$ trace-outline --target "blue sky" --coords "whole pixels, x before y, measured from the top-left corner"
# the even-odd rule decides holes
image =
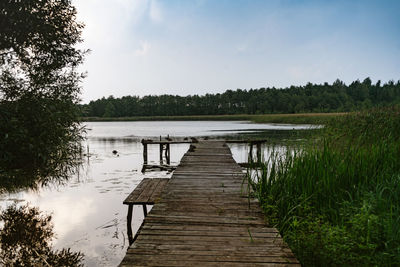
[[[275,0],[267,1],[217,0],[167,0],[74,0],[78,10],[78,19],[86,24],[83,47],[92,49],[81,69],[89,73],[83,84],[83,102],[111,95],[118,97],[126,95],[168,94],[189,95],[222,92],[228,89],[245,89],[265,87],[284,87],[292,85],[303,85],[309,82],[315,83],[332,82],[338,78],[348,83],[354,80],[369,77],[374,81],[400,80],[400,1],[351,1]]]

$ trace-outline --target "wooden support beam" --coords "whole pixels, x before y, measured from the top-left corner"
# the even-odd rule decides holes
[[[143,139],[142,138],[143,150],[143,160],[144,164],[147,164],[148,160],[148,156],[147,143],[143,141],[145,140]]]
[[[261,143],[257,143],[256,145],[257,149],[257,162],[260,163],[262,159],[261,158],[262,153],[260,152],[262,152],[261,149]]]
[[[166,157],[167,165],[170,165],[170,144],[166,144]]]
[[[133,209],[133,204],[129,204],[128,206],[127,223],[127,231],[129,243],[131,245],[133,242],[132,223]]]
[[[160,165],[162,165],[163,161],[163,154],[162,156],[163,151],[163,147],[164,145],[163,144],[159,144],[159,155]]]
[[[249,160],[247,161],[252,162],[253,162],[253,144],[250,143],[249,147],[250,146],[249,156]]]
[[[147,208],[146,204],[143,204],[143,212],[145,218],[147,215]]]
[[[162,141],[146,139],[141,140],[142,144],[189,144],[194,142],[191,141]]]
[[[133,206],[136,205],[142,205],[143,209],[144,217],[146,217],[148,212],[147,211],[147,205],[153,205],[157,199],[159,199],[162,192],[164,188],[167,184],[169,180],[168,178],[152,178],[154,179],[144,178],[139,184],[124,201],[123,204],[128,205],[127,224],[127,230],[129,243],[130,245],[134,242],[135,238],[133,236],[132,228]]]

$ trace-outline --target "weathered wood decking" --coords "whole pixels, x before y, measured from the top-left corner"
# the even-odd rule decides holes
[[[247,194],[242,192],[247,185],[243,186],[244,176],[239,166],[234,160],[229,149],[224,142],[211,141],[194,144],[195,150],[187,152],[161,195],[160,202],[156,202],[139,230],[136,240],[129,248],[120,266],[270,266],[298,265],[298,262],[290,250],[284,243],[277,230],[273,228],[266,227],[263,215],[256,200],[247,198]]]
[[[129,243],[130,245],[133,241],[132,229],[131,224],[132,224],[133,208],[134,205],[143,205],[143,211],[144,217],[147,216],[147,205],[153,205],[160,197],[163,190],[165,186],[169,181],[171,179],[165,178],[154,178],[152,179],[148,178],[144,178],[140,183],[128,197],[124,200],[123,204],[128,205],[127,224],[127,231]]]

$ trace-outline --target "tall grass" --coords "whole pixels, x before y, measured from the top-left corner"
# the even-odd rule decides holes
[[[257,175],[250,180],[272,224],[276,225],[301,262],[307,266],[329,265],[333,266],[376,265],[400,265],[400,124],[399,107],[370,110],[345,116],[330,122],[317,142],[288,152],[284,156],[274,155],[265,163],[261,172],[252,172]]]

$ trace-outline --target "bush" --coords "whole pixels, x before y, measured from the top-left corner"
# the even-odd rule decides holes
[[[81,126],[75,121],[77,114],[76,106],[71,102],[54,99],[44,98],[39,98],[33,95],[31,96],[25,96],[20,99],[15,101],[3,102],[0,106],[1,119],[0,130],[1,137],[0,148],[1,153],[0,160],[0,186],[10,191],[15,188],[28,187],[34,188],[40,184],[44,184],[52,180],[61,181],[67,178],[79,162],[79,156],[81,137]]]
[[[82,41],[81,36],[83,25],[76,21],[76,10],[72,5],[70,0],[62,1],[53,0],[33,1],[19,1],[0,1],[0,85],[0,187],[10,190],[22,186],[34,187],[47,182],[52,178],[65,178],[75,164],[76,154],[79,150],[79,145],[81,129],[78,123],[78,116],[77,105],[79,101],[78,96],[80,92],[79,82],[83,77],[77,70],[86,52],[76,48],[76,44]]]

